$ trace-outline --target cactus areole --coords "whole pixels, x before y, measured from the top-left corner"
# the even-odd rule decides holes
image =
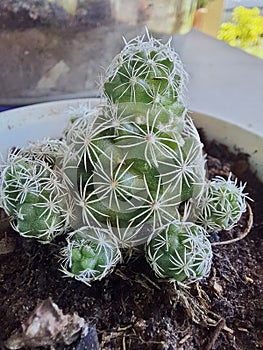
[[[237,188],[237,183],[230,180],[214,179],[211,183],[206,179],[205,158],[198,132],[187,112],[186,97],[187,74],[179,57],[172,47],[171,42],[163,43],[147,34],[147,38],[139,37],[125,43],[123,50],[114,58],[101,80],[102,102],[96,108],[82,107],[75,112],[67,128],[63,131],[62,140],[46,140],[9,153],[6,163],[2,166],[0,187],[1,205],[9,216],[13,226],[21,235],[37,239],[43,243],[48,243],[57,236],[62,234],[66,236],[67,246],[61,251],[63,272],[89,285],[94,280],[99,280],[109,273],[121,259],[122,251],[136,245],[144,245],[147,259],[158,277],[181,283],[190,283],[208,276],[211,266],[212,252],[207,231],[229,228],[236,224],[245,208],[244,186]]]

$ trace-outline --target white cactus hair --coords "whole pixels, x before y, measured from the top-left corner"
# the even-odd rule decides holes
[[[132,247],[134,248],[140,246],[146,242],[148,235],[149,237],[152,233],[152,225],[143,225],[143,224],[136,227],[132,226],[133,222],[131,221],[128,223],[126,227],[121,227],[119,218],[117,216],[116,221],[116,227],[112,225],[110,221],[107,223],[107,227],[108,231],[112,237],[114,237],[120,249],[128,249]]]
[[[152,241],[149,242],[146,246],[146,257],[153,270],[158,277],[167,279],[171,282],[175,282],[186,285],[190,284],[208,276],[210,272],[212,257],[212,252],[211,245],[207,237],[207,233],[202,227],[191,222],[183,222],[176,220],[158,229]],[[179,242],[177,237],[171,238],[169,233],[170,225],[174,225],[179,233],[181,238],[183,238],[182,243],[177,243]],[[181,281],[176,277],[182,274],[186,277]],[[163,258],[165,262],[161,262]]]
[[[108,230],[102,228],[94,227],[86,226],[88,227],[83,227],[68,234],[67,239],[67,246],[61,250],[61,270],[65,276],[75,278],[75,279],[84,283],[89,286],[94,281],[103,279],[106,275],[110,273],[117,263],[121,261],[121,252],[117,243],[115,236],[110,234]],[[105,255],[106,260],[106,264],[98,266],[103,270],[99,271],[93,268],[87,268],[82,271],[78,274],[71,273],[72,261],[72,250],[75,248],[79,249],[84,246],[95,245],[98,252],[102,251]]]
[[[24,216],[22,206],[30,203],[29,195],[33,198],[39,198],[31,203],[32,207],[42,209],[39,220],[45,217],[46,228],[39,230],[37,238],[41,241],[43,237],[43,243],[51,241],[54,237],[63,233],[68,229],[69,225],[68,209],[71,204],[71,201],[67,194],[67,189],[61,180],[59,169],[56,165],[56,155],[62,158],[65,147],[64,143],[57,140],[47,139],[43,141],[34,143],[29,143],[27,147],[17,149],[13,149],[9,151],[5,165],[1,173],[0,190],[1,206],[10,217],[11,226],[24,237],[32,237],[32,233],[30,229],[24,231],[20,229],[21,220],[24,221]]]
[[[229,230],[235,226],[240,219],[242,215],[247,209],[246,201],[250,199],[247,193],[244,192],[246,185],[240,182],[239,187],[237,178],[232,180],[233,174],[230,172],[227,179],[221,176],[217,176],[206,183],[201,204],[202,209],[197,220],[203,227],[209,231]]]
[[[106,70],[104,76],[101,80],[102,87],[106,81],[111,81],[117,73],[120,66],[125,62],[129,64],[132,60],[144,65],[143,73],[147,75],[152,71],[158,77],[157,69],[161,70],[167,74],[167,78],[168,88],[172,87],[171,91],[174,91],[178,97],[178,101],[185,105],[185,102],[188,79],[188,75],[185,70],[182,62],[179,56],[171,46],[172,38],[171,38],[165,43],[153,37],[146,28],[146,35],[138,36],[134,39],[127,41],[124,37],[124,47],[119,54],[115,56],[108,68]],[[131,78],[139,76],[142,70],[139,66],[137,70],[136,63],[130,72],[127,69],[127,77]],[[161,61],[165,60],[167,59],[174,63],[172,71],[168,71],[166,66],[163,65]],[[174,80],[175,75],[180,77],[180,83]],[[136,102],[135,96],[131,95],[131,101]],[[153,50],[155,51],[154,57],[151,57]],[[139,54],[139,53],[143,53],[143,57]],[[148,68],[149,73],[146,72]]]

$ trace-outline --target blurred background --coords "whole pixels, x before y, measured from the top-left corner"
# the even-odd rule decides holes
[[[115,55],[123,47],[123,36],[128,40],[137,35],[145,34],[145,25],[155,37],[166,39],[172,35],[180,53],[190,39],[189,35],[193,35],[195,45],[190,44],[198,50],[198,40],[203,40],[203,34],[217,41],[224,41],[225,45],[230,45],[253,55],[258,58],[263,58],[263,24],[262,20],[263,0],[132,0],[0,0],[0,106],[6,107],[60,99],[86,97],[95,97],[99,95],[99,77]],[[202,33],[200,39],[196,32]]]

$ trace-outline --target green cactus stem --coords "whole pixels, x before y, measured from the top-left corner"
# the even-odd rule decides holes
[[[84,227],[69,234],[67,240],[68,243],[66,247],[61,250],[62,268],[63,273],[70,277],[74,277],[75,279],[85,283],[85,284],[90,285],[93,281],[100,280],[110,273],[116,265],[121,259],[121,254],[114,237],[110,236],[108,230],[90,227]]]
[[[164,44],[149,35],[146,41],[143,35],[125,43],[123,50],[115,57],[105,73],[105,77],[102,82],[105,95],[112,101],[120,105],[123,104],[140,104],[139,114],[141,111],[141,104],[147,108],[152,107],[163,107],[167,110],[172,111],[175,116],[180,117],[185,109],[185,101],[184,101],[187,76],[182,63],[178,55],[171,47],[170,41]]]
[[[235,226],[240,219],[242,214],[246,211],[246,200],[249,199],[246,192],[244,194],[245,185],[240,184],[240,186],[237,185],[237,179],[232,180],[232,174],[230,173],[227,179],[217,176],[206,184],[206,188],[202,200],[201,207],[201,211],[197,219],[197,223],[201,224],[208,231],[228,230]]]
[[[121,115],[117,119],[115,107],[108,103],[74,120],[65,131],[65,136],[70,152],[66,153],[64,159],[64,172],[67,176],[75,204],[75,219],[70,223],[74,229],[87,225],[101,227],[137,227],[147,224],[152,226],[152,232],[158,227],[180,218],[179,207],[182,202],[189,201],[195,206],[202,191],[205,174],[202,147],[198,134],[190,118],[186,117],[184,129],[181,133],[181,139],[180,144],[172,132],[163,132],[155,125],[150,125],[150,120],[146,115],[145,124],[141,125]],[[159,111],[151,112],[157,114],[153,121],[158,119]],[[134,235],[126,235],[126,237],[134,237]],[[134,245],[134,240],[129,242]]]
[[[67,230],[69,223],[69,212],[71,204],[71,200],[67,197],[68,190],[62,182],[56,164],[55,154],[58,150],[58,155],[63,156],[59,152],[62,146],[59,142],[56,144],[51,142],[42,144],[37,143],[35,149],[33,144],[24,149],[10,151],[8,157],[7,161],[1,173],[0,192],[1,206],[10,217],[11,222],[15,230],[25,237],[36,238],[43,243],[49,242],[56,236],[61,234]]]
[[[211,245],[208,239],[205,231],[202,227],[189,222],[183,222],[175,221],[159,229],[157,233],[150,242],[147,243],[146,248],[146,257],[149,263],[158,277],[167,279],[172,282],[177,282],[185,284],[188,284],[208,276],[211,266],[212,254]]]

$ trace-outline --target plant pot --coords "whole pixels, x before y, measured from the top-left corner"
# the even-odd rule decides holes
[[[81,99],[65,100],[54,102],[43,103],[4,112],[1,113],[0,122],[0,152],[5,158],[8,148],[16,146],[19,147],[25,145],[27,141],[35,141],[40,140],[46,137],[55,138],[60,137],[62,131],[66,126],[72,114],[64,111],[76,108],[80,105],[88,102],[92,107],[100,101],[95,99]],[[214,139],[219,142],[229,146],[231,151],[239,151],[249,154],[252,167],[257,173],[259,178],[263,181],[263,162],[261,150],[263,149],[263,138],[255,132],[246,129],[227,121],[200,113],[193,112],[191,115],[197,127],[202,128],[206,136],[210,140]]]
[[[214,262],[215,267],[208,279],[200,287],[197,283],[190,289],[176,290],[173,285],[155,278],[146,262],[139,260],[128,266],[122,265],[105,281],[95,282],[91,288],[78,281],[62,278],[55,255],[60,241],[50,245],[42,245],[32,240],[27,240],[12,231],[8,242],[4,228],[0,226],[0,272],[3,298],[0,308],[1,315],[8,315],[17,321],[10,324],[4,316],[0,321],[0,328],[5,329],[5,338],[0,339],[0,343],[26,319],[39,301],[51,296],[61,309],[71,313],[77,312],[97,325],[101,349],[162,349],[166,348],[177,349],[181,348],[198,350],[216,348],[228,349],[237,343],[243,345],[239,349],[259,347],[260,330],[257,321],[261,317],[257,307],[260,296],[260,280],[263,273],[260,264],[260,255],[258,247],[262,240],[259,234],[260,227],[252,233],[252,239],[246,239],[229,246],[215,247]],[[0,152],[5,159],[9,147],[21,147],[29,141],[37,141],[46,137],[59,139],[72,114],[70,110],[88,102],[92,105],[99,103],[98,99],[81,99],[44,103],[0,113]],[[258,177],[263,181],[263,163],[260,152],[263,148],[263,138],[229,122],[198,113],[191,113],[196,125],[204,131],[206,139],[222,142],[235,152],[249,153],[252,170],[257,172]],[[90,334],[84,333],[80,343],[74,344],[78,349],[91,346]],[[257,194],[257,203],[262,203],[262,184]],[[262,225],[260,204],[256,225]],[[2,243],[8,243],[5,253]],[[254,334],[247,338],[248,332]],[[109,317],[105,319],[104,311]],[[210,313],[209,307],[213,308]],[[66,347],[62,349],[73,349]]]

